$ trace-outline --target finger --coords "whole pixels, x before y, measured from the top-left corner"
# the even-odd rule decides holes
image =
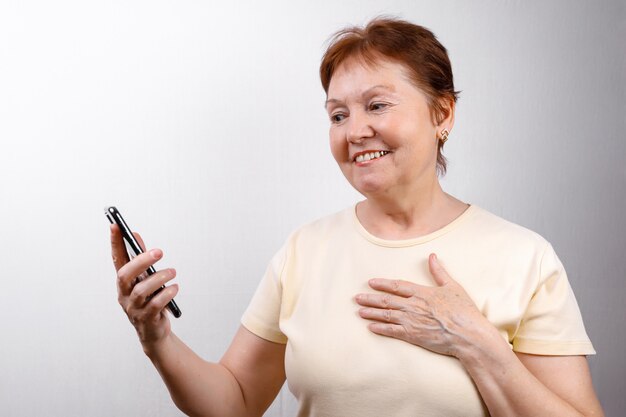
[[[406,340],[407,334],[406,330],[403,325],[388,323],[372,323],[368,325],[369,330],[377,334],[402,340]]]
[[[146,306],[146,313],[149,315],[155,315],[161,312],[167,305],[177,294],[179,290],[178,284],[173,284],[165,288],[152,298]]]
[[[118,271],[118,288],[123,295],[128,295],[132,290],[135,278],[140,275],[156,262],[164,256],[160,249],[153,249],[149,251],[139,255],[132,260],[123,265]]]
[[[454,281],[443,267],[434,253],[431,253],[429,257],[429,268],[432,275],[435,281],[438,286],[443,286],[449,283]]]
[[[365,308],[359,309],[359,314],[362,318],[381,322],[385,323],[400,324],[404,322],[404,313],[400,311],[391,309]]]
[[[111,224],[110,227],[111,252],[112,258],[116,271],[120,269],[124,265],[129,262],[129,258],[123,240],[121,232],[119,228],[116,224]]]
[[[367,307],[388,308],[402,310],[405,308],[406,298],[393,295],[386,293],[380,294],[362,293],[364,294],[359,294],[355,297],[355,301],[359,304]]]
[[[172,268],[169,269],[161,270],[135,285],[130,296],[130,302],[134,308],[141,308],[147,304],[152,298],[156,297],[155,292],[158,292],[165,283],[175,278],[177,272]]]
[[[410,297],[414,295],[417,291],[419,287],[418,285],[407,281],[401,280],[395,280],[380,278],[375,278],[368,281],[370,287],[376,290],[382,291],[397,295],[403,297]]]
[[[136,232],[132,232],[134,236],[140,245],[141,249],[145,252],[146,252],[146,247],[144,242],[140,234]]]

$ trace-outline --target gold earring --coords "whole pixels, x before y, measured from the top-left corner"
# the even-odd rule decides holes
[[[443,145],[448,140],[449,132],[447,129],[443,129],[441,133],[441,137],[440,139]]]

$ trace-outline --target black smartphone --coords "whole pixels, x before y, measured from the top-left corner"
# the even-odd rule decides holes
[[[117,224],[121,231],[126,247],[130,259],[144,252],[143,251],[128,225],[116,207],[110,206],[105,209],[105,215],[111,224]],[[173,298],[167,305],[167,307],[173,315],[174,317],[178,318],[183,314]],[[150,268],[146,271],[147,275],[151,275],[157,272],[152,265]],[[153,296],[165,288],[165,286],[163,286],[152,295]]]

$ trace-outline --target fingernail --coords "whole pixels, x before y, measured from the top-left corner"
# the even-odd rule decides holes
[[[155,259],[159,259],[162,255],[162,251],[158,249],[154,249],[150,251],[150,255]]]

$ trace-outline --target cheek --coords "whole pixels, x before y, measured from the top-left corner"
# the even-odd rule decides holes
[[[334,158],[338,163],[345,162],[347,158],[347,144],[345,140],[343,140],[338,132],[332,128],[331,128],[329,132],[329,141],[331,152]]]

